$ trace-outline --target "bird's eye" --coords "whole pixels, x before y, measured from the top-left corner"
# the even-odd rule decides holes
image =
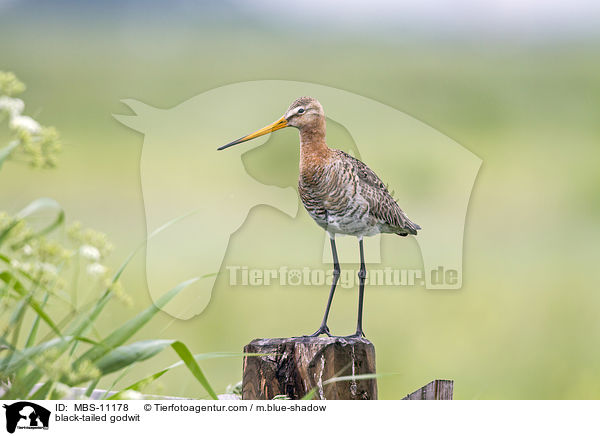
[[[301,114],[305,112],[306,111],[302,108],[301,108],[296,112],[299,114]]]

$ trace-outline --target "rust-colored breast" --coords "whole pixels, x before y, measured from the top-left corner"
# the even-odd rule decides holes
[[[315,158],[315,156],[308,156],[301,160],[299,179],[298,184],[299,194],[303,204],[310,216],[321,226],[326,228],[328,219],[328,213],[326,205],[327,198],[329,197],[328,188],[328,176],[330,176],[330,166],[328,160],[323,158]]]

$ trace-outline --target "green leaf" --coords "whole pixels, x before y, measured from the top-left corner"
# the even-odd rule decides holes
[[[172,344],[174,340],[144,340],[127,345],[118,347],[114,349],[105,355],[96,362],[95,366],[101,371],[102,375],[106,375],[138,362],[146,360],[154,356]]]

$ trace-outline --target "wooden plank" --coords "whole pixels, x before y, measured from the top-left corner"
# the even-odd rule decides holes
[[[363,338],[319,337],[300,337],[293,338],[257,339],[246,345],[243,352],[269,354],[265,356],[245,356],[244,361],[242,392],[242,399],[256,400],[261,399],[272,399],[277,396],[284,395],[291,399],[300,399],[316,386],[316,393],[313,399],[377,399],[377,379],[368,379],[343,381],[327,384],[323,383],[334,377],[375,373],[375,350],[372,343]]]
[[[453,400],[453,380],[434,380],[425,386],[410,394],[403,398],[403,400]]]

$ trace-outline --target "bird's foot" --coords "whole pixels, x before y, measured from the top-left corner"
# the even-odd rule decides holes
[[[346,336],[343,337],[348,339],[355,338],[359,338],[366,337],[363,331],[361,330],[357,330],[354,334]]]
[[[327,325],[321,325],[319,329],[314,333],[310,335],[305,336],[308,337],[317,337],[321,335],[322,334],[324,334],[330,337],[332,336],[329,329]]]

